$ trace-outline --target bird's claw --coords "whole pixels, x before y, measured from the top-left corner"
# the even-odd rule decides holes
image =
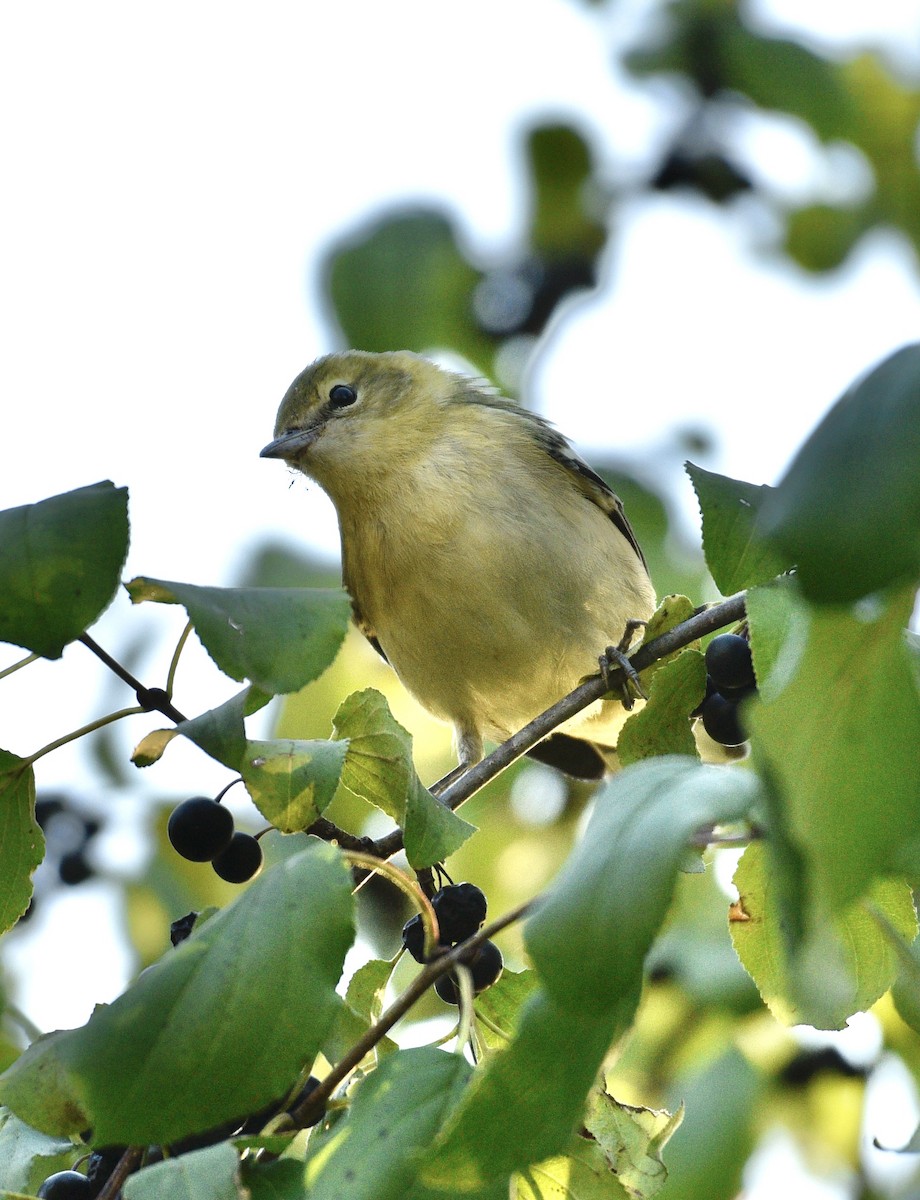
[[[619,643],[615,646],[608,646],[599,658],[600,673],[605,683],[612,690],[620,692],[622,705],[628,710],[633,709],[636,697],[647,701],[648,697],[641,683],[639,676],[627,655],[633,636],[637,629],[646,627],[647,622],[639,619],[629,619]],[[622,672],[622,679],[612,683],[610,676],[615,672]]]

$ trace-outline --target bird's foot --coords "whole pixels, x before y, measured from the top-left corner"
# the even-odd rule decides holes
[[[628,710],[633,709],[636,697],[647,701],[648,697],[642,685],[638,674],[627,656],[635,631],[648,625],[646,621],[632,618],[627,621],[623,635],[616,646],[609,646],[599,658],[600,672],[605,684],[610,685],[610,690],[619,691],[622,705]],[[610,676],[615,672],[622,672],[622,680],[611,681]]]

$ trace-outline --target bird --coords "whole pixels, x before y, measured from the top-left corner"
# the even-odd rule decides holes
[[[486,740],[502,742],[598,670],[599,656],[614,643],[626,649],[634,632],[655,610],[655,595],[645,559],[619,498],[545,419],[472,376],[447,369],[414,352],[349,350],[321,356],[297,376],[280,402],[272,439],[260,456],[282,460],[317,483],[330,497],[337,511],[342,551],[342,574],[357,626],[424,708],[453,727],[459,773],[482,759]],[[580,712],[528,753],[580,778],[599,779],[614,759],[617,734],[627,714],[621,701],[611,696]]]

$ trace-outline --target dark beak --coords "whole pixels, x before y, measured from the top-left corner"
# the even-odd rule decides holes
[[[285,433],[273,440],[260,451],[261,458],[291,459],[311,445],[316,439],[319,433],[319,427],[307,428],[309,429],[292,430]]]

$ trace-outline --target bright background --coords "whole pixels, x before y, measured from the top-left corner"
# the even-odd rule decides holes
[[[331,505],[257,452],[270,439],[276,406],[292,377],[312,358],[336,346],[314,273],[327,242],[389,205],[434,201],[453,208],[471,256],[483,258],[522,236],[525,214],[520,175],[522,124],[542,117],[576,123],[595,141],[612,180],[639,173],[679,118],[682,97],[611,70],[612,54],[654,5],[631,0],[599,10],[560,0],[469,0],[464,5],[346,0],[322,7],[281,1],[264,5],[65,3],[7,6],[0,17],[0,98],[3,175],[0,301],[2,426],[0,508],[24,504],[107,477],[131,489],[132,546],[125,574],[226,585],[269,531],[335,556],[337,540]],[[769,250],[776,236],[767,213],[742,204],[727,212],[696,198],[645,195],[620,211],[617,257],[599,294],[563,306],[526,379],[525,398],[556,422],[585,452],[613,446],[646,469],[659,453],[673,476],[674,430],[708,428],[717,446],[705,465],[754,482],[774,482],[807,433],[853,378],[920,332],[920,288],[914,252],[898,232],[873,232],[838,271],[814,277]],[[134,960],[114,947],[116,922],[104,892],[89,888],[36,919],[74,965],[71,985],[55,988],[25,937],[10,953],[25,1010],[43,1028],[76,1024],[123,987]],[[813,45],[841,56],[879,45],[901,71],[920,71],[920,17],[915,1],[762,0],[747,9],[761,31],[806,33]],[[42,663],[3,682],[3,740],[21,754],[98,713],[118,693],[78,645],[58,663]],[[751,115],[736,132],[740,147],[781,196],[838,198],[865,186],[859,161],[826,149],[797,121]],[[93,633],[114,652],[130,637],[155,643],[153,663],[182,626],[118,600]],[[179,745],[156,769],[155,789],[201,792],[225,774]],[[79,749],[66,749],[41,761],[40,785],[90,788],[93,777]],[[182,671],[183,700],[191,712],[220,702],[201,654]],[[111,844],[127,871],[141,851],[119,828],[116,810]],[[747,1196],[766,1196],[783,1153],[773,1153]],[[672,483],[689,527],[696,519],[689,484]],[[0,669],[22,656],[12,647],[0,647]],[[841,1195],[811,1180],[804,1196]],[[93,936],[107,953],[87,958]]]

